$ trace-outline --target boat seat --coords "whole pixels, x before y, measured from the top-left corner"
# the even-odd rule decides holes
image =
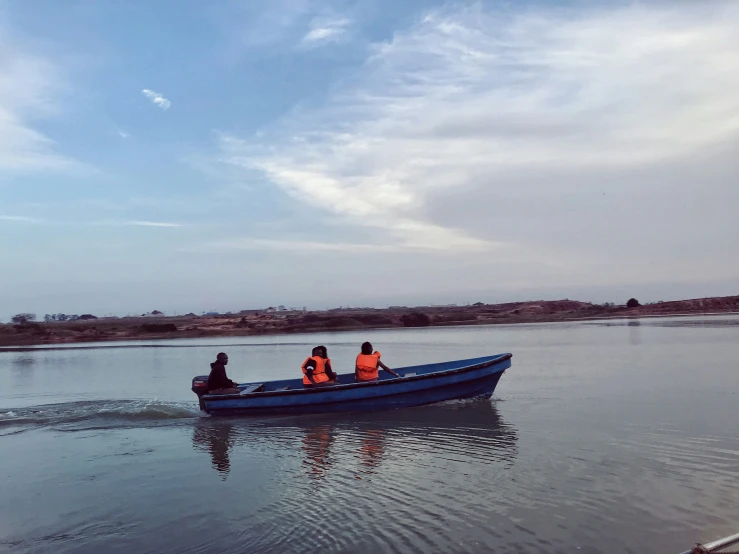
[[[266,386],[262,383],[258,384],[251,384],[247,386],[243,389],[242,390],[240,394],[247,394],[256,392],[260,392],[264,391],[265,387]]]
[[[279,387],[281,388],[274,389],[274,391],[284,391],[289,390],[292,388],[289,386],[285,386],[283,387]]]

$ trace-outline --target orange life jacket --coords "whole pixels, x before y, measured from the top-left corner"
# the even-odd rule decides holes
[[[365,381],[374,380],[379,378],[379,373],[378,366],[381,355],[379,351],[375,351],[372,355],[359,354],[356,359],[357,375],[357,381]]]
[[[329,378],[325,371],[325,362],[323,358],[319,356],[311,356],[306,359],[302,365],[301,368],[304,374],[303,381],[303,385],[308,385],[317,384],[329,381]],[[306,364],[313,359],[316,363],[316,367],[313,371],[312,374],[313,381],[309,380],[306,368]]]

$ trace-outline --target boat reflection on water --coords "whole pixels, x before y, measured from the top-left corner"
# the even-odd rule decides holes
[[[208,420],[206,424],[200,423],[195,426],[193,437],[193,445],[196,450],[202,450],[210,453],[212,461],[212,467],[221,475],[221,479],[225,481],[231,469],[231,465],[229,453],[236,442],[236,434],[234,430],[234,424],[226,420],[214,420]]]
[[[368,429],[361,438],[361,444],[358,455],[360,472],[369,475],[376,473],[376,469],[379,467],[385,451],[386,438],[386,434],[383,429]]]
[[[518,433],[516,429],[502,419],[495,404],[485,399],[451,402],[403,410],[356,414],[351,421],[336,422],[341,431],[353,445],[360,475],[369,475],[379,472],[386,461],[411,463],[423,456],[461,460],[472,463],[513,463],[517,454]]]
[[[331,425],[323,425],[319,426],[306,428],[304,436],[302,440],[302,448],[304,457],[303,463],[307,470],[308,477],[314,479],[323,479],[327,474],[331,465],[330,450],[336,436]]]
[[[441,457],[475,463],[514,463],[517,453],[518,431],[502,419],[496,406],[488,400],[453,402],[400,410],[264,419],[238,418],[203,418],[196,425],[193,435],[193,447],[210,453],[213,467],[225,481],[231,469],[234,446],[258,445],[260,451],[276,448],[275,458],[292,458],[299,456],[304,475],[313,480],[322,480],[333,470],[350,472],[360,479],[381,471],[385,460],[411,462],[419,456]],[[248,460],[251,448],[239,449],[234,461]]]

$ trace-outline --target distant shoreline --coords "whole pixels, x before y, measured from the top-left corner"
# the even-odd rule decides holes
[[[312,312],[256,310],[234,314],[203,316],[164,316],[104,318],[81,321],[0,325],[0,347],[21,347],[128,341],[167,340],[186,338],[248,337],[284,335],[320,332],[375,330],[399,328],[450,327],[477,325],[499,325],[586,321],[594,320],[726,315],[739,314],[739,296],[731,296],[665,302],[629,308],[623,306],[599,305],[571,300],[535,301],[500,304],[477,304],[470,306],[393,307],[385,309],[351,308]]]

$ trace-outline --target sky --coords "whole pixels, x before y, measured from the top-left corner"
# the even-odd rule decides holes
[[[0,319],[18,312],[122,314],[161,310],[169,313],[236,310],[281,305],[313,308],[461,303],[567,298],[598,302],[652,301],[739,294],[739,3],[733,0],[587,0],[466,2],[365,0],[160,0],[156,2],[104,0],[0,0]]]

